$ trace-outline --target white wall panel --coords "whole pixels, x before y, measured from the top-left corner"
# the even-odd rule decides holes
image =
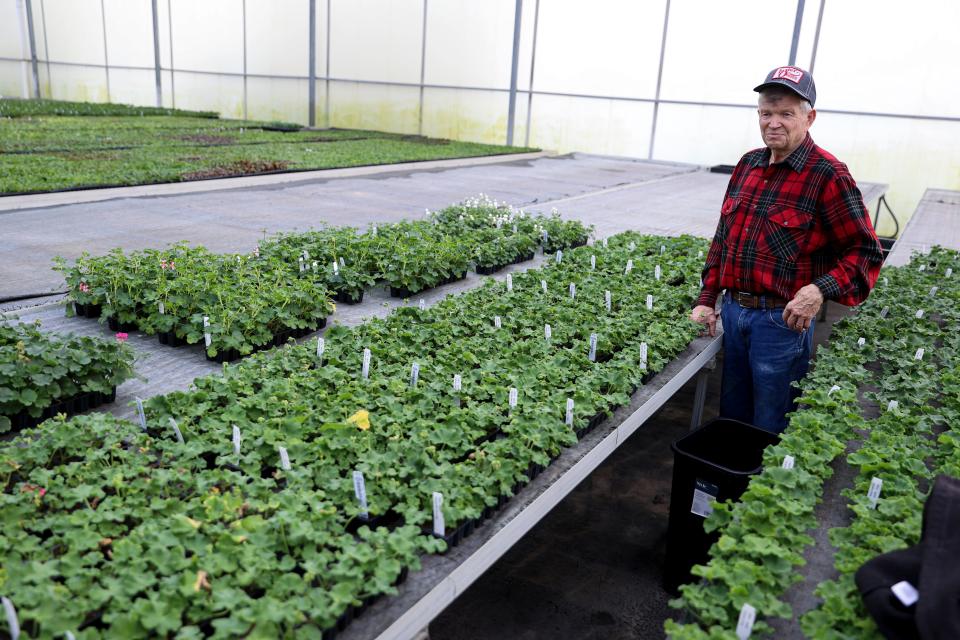
[[[609,155],[646,157],[648,151],[653,109],[652,103],[615,100],[604,100],[536,95],[533,100],[530,145],[561,152],[580,151]]]
[[[479,2],[472,0],[436,0],[429,4],[427,32],[426,83],[431,84],[493,88],[509,88],[511,67],[515,8],[515,0],[486,0]]]
[[[49,78],[49,94],[45,93],[44,97],[56,100],[62,100],[88,102],[106,102],[108,97],[105,68],[70,66],[51,64]],[[45,90],[43,82],[41,82],[41,91]]]
[[[279,4],[272,0],[246,0],[247,67],[248,73],[266,75],[307,76],[309,71],[309,2],[305,0],[288,1]],[[326,4],[318,0],[317,5],[318,23]],[[322,45],[322,40],[318,40],[318,47]],[[238,11],[239,7],[234,7],[234,11]]]
[[[362,84],[346,82],[331,82],[331,107],[332,117],[331,126],[341,128],[372,129],[399,133],[414,134],[418,133],[419,111],[419,88]],[[320,114],[317,120],[318,124],[325,122]],[[322,105],[322,98],[318,96],[318,103]]]
[[[199,2],[191,0],[170,0],[170,9],[172,13],[173,58],[176,69],[242,73],[243,51],[242,13],[238,2],[231,0],[204,0]]]
[[[0,57],[15,58],[29,58],[29,44],[27,38],[25,3],[21,0],[0,0]]]
[[[232,118],[243,118],[243,77],[223,76],[183,72],[174,72],[175,104],[176,108],[192,110],[206,110],[219,112],[223,117]]]
[[[662,36],[665,2],[628,3],[617,0],[597,0],[588,5],[578,0],[550,0],[541,3],[537,49],[535,89],[545,91],[610,96],[651,98],[655,96]]]
[[[788,61],[796,9],[796,0],[739,0],[735,2],[718,2],[707,0],[673,0],[671,4],[660,98],[701,102],[752,103],[757,100],[752,88],[762,82],[770,70]]]
[[[155,106],[156,101],[155,75],[153,70],[135,70],[110,68],[110,102],[147,106]]]
[[[420,76],[423,21],[423,0],[333,0],[332,4],[331,77],[367,80],[419,83]],[[430,3],[428,12],[441,11],[443,2]]]
[[[22,98],[29,97],[32,90],[32,78],[29,66],[24,63],[0,60],[0,96],[5,97],[18,97]]]
[[[660,106],[654,150],[654,159],[697,163],[706,165],[723,164],[735,164],[746,151],[762,146],[756,114],[752,109],[665,104]]]
[[[293,122],[306,125],[308,121],[308,92],[309,84],[306,80],[286,79],[248,78],[248,118],[254,120]]]
[[[48,39],[47,48],[51,60],[56,61],[100,65],[104,65],[104,40],[102,24],[101,7],[99,0],[43,0],[42,12],[45,16],[46,34]],[[41,32],[43,25],[37,14],[37,3],[34,3],[35,14],[34,29]]]
[[[496,144],[505,144],[507,118],[508,96],[507,92],[496,92],[427,88],[424,97],[424,135],[432,137]]]
[[[154,67],[153,28],[152,8],[150,0],[105,0],[104,5],[107,39],[107,55],[110,65]]]

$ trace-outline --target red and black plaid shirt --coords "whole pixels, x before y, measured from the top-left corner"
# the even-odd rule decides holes
[[[745,154],[736,167],[727,188],[716,233],[707,257],[703,275],[703,288],[696,304],[712,306],[723,289],[792,299],[800,288],[811,283],[816,284],[826,298],[851,306],[863,301],[876,281],[883,259],[880,245],[859,190],[845,165],[816,145],[808,133],[803,142],[784,161],[770,165],[771,151],[767,148],[756,149]]]

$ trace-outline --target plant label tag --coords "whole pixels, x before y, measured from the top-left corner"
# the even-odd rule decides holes
[[[369,373],[371,358],[371,353],[369,348],[365,348],[363,352],[362,367],[362,379],[369,379]]]
[[[594,270],[596,269],[596,257],[595,255],[591,255],[591,269]]]
[[[647,370],[647,365],[648,347],[646,342],[642,342],[640,346],[640,365],[642,369]]]
[[[612,302],[612,298],[611,293],[608,289],[605,293],[605,307],[607,312],[611,312]]]
[[[547,284],[545,280],[541,279],[540,282],[543,293],[547,293]]]
[[[241,443],[241,433],[240,428],[236,425],[232,425],[232,442],[234,450],[234,454],[238,456],[240,455]]]
[[[666,249],[665,245],[661,244],[660,249],[660,255],[662,255],[665,253]]]
[[[603,247],[606,248],[608,247],[608,239],[606,238],[604,238],[602,242]]]
[[[419,310],[421,311],[425,311],[426,306],[425,299],[420,299],[419,302]]]
[[[576,295],[576,286],[573,282],[569,286],[569,294],[571,299],[575,299]]]
[[[76,640],[76,639],[73,633],[69,631],[65,631],[65,640]]]
[[[702,259],[703,257],[703,251],[701,250],[699,251],[698,252],[698,259]]]
[[[147,427],[142,399],[138,397],[135,397],[138,419],[140,424],[141,430],[145,432],[147,431]]]
[[[333,266],[334,274],[335,276],[339,275],[339,265],[337,260],[333,260]]]
[[[787,469],[793,469],[795,464],[795,460],[793,456],[787,454],[784,458],[782,465],[782,468]]]
[[[889,411],[891,411],[897,408],[898,408],[898,401],[896,400],[891,400],[888,402],[887,409]]]
[[[210,348],[212,341],[212,337],[210,333],[205,329],[209,329],[210,324],[208,315],[203,317],[204,337],[205,347]]]
[[[5,596],[0,598],[5,612],[5,616],[7,621],[11,640],[18,640],[20,633],[20,626],[15,608],[11,600]]]
[[[874,477],[871,482],[868,492],[868,498],[871,503],[871,507],[875,508],[881,493],[883,481],[879,478]]]
[[[341,256],[339,259],[340,268],[345,267],[345,259]]]
[[[550,340],[552,336],[552,330],[551,325],[547,324],[545,324],[544,329],[544,335],[546,340]]]
[[[882,280],[883,280],[883,282],[884,286],[888,286],[889,282],[889,281],[888,277],[884,276]]]
[[[508,401],[509,407],[512,411],[517,405],[518,401],[518,390],[515,388],[510,388],[509,390]]]
[[[691,509],[691,513],[705,518],[711,514],[713,510],[713,504],[719,493],[719,487],[713,484],[697,478],[695,484]]]
[[[556,253],[555,261],[558,265],[562,263],[563,254],[562,250],[558,250]]]
[[[573,427],[574,411],[574,400],[571,398],[567,398],[566,402],[565,425]]]
[[[512,276],[511,274],[507,274],[506,279],[506,287],[508,292],[512,292],[513,289]]]
[[[625,269],[625,275],[630,273],[632,271],[633,267],[633,263],[632,259],[628,259]]]
[[[318,337],[317,344],[316,354],[318,359],[322,360],[325,350],[325,339],[322,337]]]
[[[922,318],[924,314],[924,310],[923,309],[919,309],[916,313],[915,316],[917,319],[921,319]]]
[[[501,320],[500,316],[495,316],[494,319],[494,325],[496,329],[500,329],[502,326]]]
[[[922,273],[923,272],[926,270],[926,266],[925,264],[921,264],[918,270],[918,271]]]
[[[358,501],[361,511],[361,516],[366,519],[369,517],[367,497],[364,477],[361,471],[355,470],[353,473],[353,480],[355,495]]]
[[[462,389],[462,379],[460,374],[455,374],[453,378],[453,391],[456,393],[460,393]]]
[[[884,306],[881,310],[880,315],[881,318],[886,318],[889,312],[889,307]]]
[[[653,309],[653,303],[654,299],[653,296],[648,294],[646,297],[646,307],[649,311]]]
[[[925,352],[925,349],[921,347],[922,348],[918,348],[915,354],[914,359],[917,360],[922,360]]]
[[[597,337],[597,333],[591,333],[589,340],[589,352],[588,357],[591,362],[596,361]]]
[[[952,272],[953,272],[952,268],[947,268],[945,272],[945,276],[946,278],[950,278],[952,276]]]
[[[938,291],[938,286],[932,286],[930,290],[929,295],[932,297],[936,296],[936,295]]]
[[[181,432],[176,422],[173,417],[170,417],[169,420],[171,426],[174,432],[176,438],[179,444],[183,445],[185,442]]]
[[[377,236],[377,227],[378,226],[374,225],[372,227],[372,236],[375,237]]]
[[[518,233],[518,228],[517,224],[514,224],[512,227],[512,231],[514,234]]]
[[[741,609],[736,629],[736,634],[739,640],[748,640],[751,636],[756,617],[756,608],[745,602]]]
[[[634,251],[636,249],[636,245],[635,242],[631,241],[628,246],[628,248],[630,251]]]
[[[661,279],[662,271],[661,267],[658,263],[655,267],[655,278],[658,282]]]
[[[444,517],[442,511],[443,495],[439,492],[433,492],[432,496],[433,518],[433,532],[435,536],[442,537],[445,535],[445,526]]]
[[[417,385],[419,374],[419,364],[415,362],[411,366],[410,382],[410,386],[415,388]]]
[[[305,271],[305,267],[304,260],[302,256],[299,256],[298,263],[299,261],[299,270],[301,274]]]
[[[303,257],[305,262],[309,262],[310,261],[310,257],[308,252],[305,248],[303,251]]]
[[[828,396],[832,395],[833,392],[838,391],[842,388],[838,385],[834,385],[829,389],[828,394]]]
[[[867,340],[863,337],[860,337],[857,342],[858,347],[862,347],[861,348],[865,345],[866,341]]]
[[[165,306],[163,301],[159,301],[158,304],[158,310],[160,315],[165,315]]]
[[[279,447],[279,452],[281,467],[281,469],[286,471],[291,469],[291,465],[288,453],[286,447]]]
[[[915,587],[908,581],[902,581],[895,584],[891,587],[891,591],[894,593],[904,606],[909,607],[916,603],[919,599],[919,593]]]
[[[545,228],[541,233],[543,245],[544,244],[546,244],[548,240],[549,236],[548,232]]]

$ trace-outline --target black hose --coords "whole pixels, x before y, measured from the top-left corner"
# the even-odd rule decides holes
[[[64,290],[62,291],[57,291],[41,293],[18,294],[16,295],[4,297],[0,297],[0,304],[38,298],[51,297],[53,296],[67,294],[69,290]]]
[[[900,224],[886,200],[885,195],[881,195],[878,202],[877,212],[873,222],[874,229],[876,229],[878,224],[881,211],[881,207],[885,207],[889,215],[892,219],[895,225],[895,230],[893,234],[890,238],[895,238],[899,235],[900,229]]]

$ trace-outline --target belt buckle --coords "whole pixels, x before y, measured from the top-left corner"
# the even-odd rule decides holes
[[[737,302],[742,307],[755,309],[759,307],[759,299],[755,296],[738,290],[737,295]]]

